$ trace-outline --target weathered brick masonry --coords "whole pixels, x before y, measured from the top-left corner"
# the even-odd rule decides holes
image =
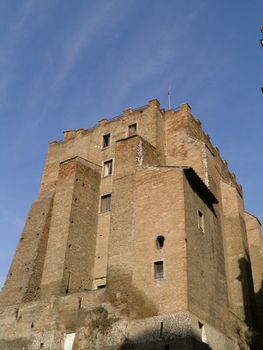
[[[64,141],[50,143],[39,195],[31,209],[0,298],[0,349],[59,349],[107,349],[111,350],[124,349],[249,349],[252,328],[260,331],[263,318],[263,247],[261,225],[257,218],[244,210],[242,187],[236,182],[235,175],[229,172],[227,165],[202,129],[200,121],[194,117],[188,104],[183,104],[176,110],[163,110],[156,99],[140,109],[126,109],[121,116],[108,120],[102,119],[95,128],[64,131]]]

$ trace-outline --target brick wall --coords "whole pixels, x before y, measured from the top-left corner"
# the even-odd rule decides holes
[[[18,246],[2,292],[0,296],[0,304],[13,304],[33,300],[38,297],[44,262],[46,251],[52,206],[53,202],[53,194],[47,194],[38,198],[31,208]]]

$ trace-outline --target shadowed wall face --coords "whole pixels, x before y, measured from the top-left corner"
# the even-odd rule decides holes
[[[256,217],[249,213],[245,212],[245,221],[247,233],[249,249],[252,271],[256,301],[257,313],[257,320],[258,328],[260,328],[262,333],[263,327],[263,267],[262,269],[263,263],[263,239],[261,231],[261,225],[259,221]]]
[[[229,304],[232,311],[239,319],[246,322],[250,327],[253,321],[253,302],[254,297],[252,277],[249,255],[249,251],[244,216],[243,200],[237,190],[233,187],[221,181],[221,192],[223,216],[223,223],[224,245],[226,261],[226,266],[228,278]]]
[[[253,275],[254,287],[256,293],[262,288],[263,278],[263,271],[262,267],[263,263],[263,239],[261,231],[261,225],[257,218],[249,213],[245,211],[245,221],[249,246],[249,251],[250,257],[252,264],[252,271]]]
[[[186,232],[187,246],[187,270],[189,310],[213,326],[226,332],[226,328],[228,305],[228,301],[224,254],[222,231],[219,218],[218,204],[212,203],[198,187],[193,183],[189,177],[184,180],[185,198]]]

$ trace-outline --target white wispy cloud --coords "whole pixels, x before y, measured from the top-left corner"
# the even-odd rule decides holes
[[[60,57],[60,67],[54,81],[55,86],[63,82],[78,63],[81,57],[83,59],[83,53],[87,51],[104,33],[106,34],[110,31],[117,25],[119,20],[129,11],[130,4],[127,2],[125,7],[121,6],[118,6],[118,1],[114,0],[109,0],[106,2],[99,2],[94,10],[90,13],[84,12],[78,19],[78,24],[75,30],[68,36],[65,39]]]
[[[50,5],[55,2],[52,0],[47,0],[44,2],[40,2],[36,0],[29,0],[21,3],[17,11],[13,11],[13,14],[7,19],[0,16],[0,20],[3,22],[8,20],[9,24],[5,32],[5,35],[1,37],[0,44],[1,55],[0,58],[0,71],[1,75],[0,84],[0,109],[6,101],[6,97],[8,94],[9,89],[15,81],[17,72],[16,71],[20,63],[20,59],[16,52],[19,43],[23,40],[26,30],[26,26],[34,15],[40,12],[44,12],[48,10]]]
[[[181,45],[184,40],[185,33],[193,28],[205,3],[201,1],[198,6],[185,15],[175,20],[173,24],[168,28],[165,23],[159,25],[159,30],[154,32],[154,37],[146,30],[142,32],[131,42],[112,77],[111,88],[104,96],[103,102],[111,100],[115,97],[115,103],[121,106],[126,98],[134,88],[163,72],[168,65],[170,65],[177,55],[182,55],[181,49]],[[160,89],[167,88],[172,82],[160,81]],[[120,97],[116,102],[116,96]],[[178,70],[182,69],[178,66]]]

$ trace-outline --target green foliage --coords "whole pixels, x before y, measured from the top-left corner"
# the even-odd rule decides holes
[[[93,310],[96,314],[96,318],[92,320],[92,328],[94,329],[98,329],[98,331],[104,335],[108,333],[110,330],[114,322],[118,321],[118,318],[112,317],[108,317],[108,312],[104,307],[100,306]]]
[[[102,306],[99,306],[97,307],[93,310],[95,313],[105,314],[108,315],[108,311]]]
[[[93,320],[92,325],[94,329],[97,328],[101,334],[102,333],[104,335],[108,333],[110,330],[114,322],[115,322],[119,319],[115,318],[108,318],[98,319],[98,318],[95,320]]]
[[[244,341],[249,347],[252,350],[262,350],[263,348],[263,338],[261,333],[254,329],[250,329],[245,332],[243,337]]]
[[[252,332],[249,331],[245,332],[244,337],[244,338],[247,345],[251,346],[253,343],[254,336]]]

